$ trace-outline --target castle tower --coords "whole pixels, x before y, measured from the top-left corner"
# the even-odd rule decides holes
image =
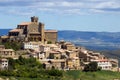
[[[44,28],[44,24],[43,23],[39,23],[39,28],[41,35],[41,42],[44,43],[45,35]]]
[[[31,16],[31,22],[38,22],[38,17],[33,16],[32,18]]]

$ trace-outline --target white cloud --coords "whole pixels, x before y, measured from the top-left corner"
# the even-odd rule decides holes
[[[108,1],[110,2],[104,2],[99,4],[94,8],[119,8],[120,7],[120,3],[116,2],[111,1],[113,2]]]
[[[56,13],[69,14],[76,14],[78,15],[92,13],[92,12],[97,13],[108,13],[112,11],[114,11],[114,13],[119,13],[120,3],[120,1],[118,0],[73,0],[75,1],[71,0],[0,0],[0,8],[1,6],[0,11],[3,13],[14,14],[18,15],[22,14],[20,15],[26,14],[24,15],[35,14],[39,12],[50,12],[54,13],[58,14]],[[24,14],[23,12],[24,10]]]
[[[59,6],[66,7],[79,7],[83,6],[83,3],[81,2],[71,2],[63,1],[65,2],[61,2],[60,1]]]

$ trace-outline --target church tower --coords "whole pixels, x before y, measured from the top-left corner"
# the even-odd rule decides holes
[[[38,22],[38,17],[33,16],[32,18],[31,16],[31,22]]]

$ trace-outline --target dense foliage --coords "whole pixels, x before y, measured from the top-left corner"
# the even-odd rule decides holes
[[[43,78],[41,77],[48,78],[52,78],[56,77],[59,78],[63,76],[63,72],[62,71],[51,69],[53,70],[47,70],[43,69],[43,68],[42,64],[35,59],[36,58],[31,58],[27,59],[20,56],[19,59],[13,60],[15,59],[9,58],[9,66],[8,70],[0,71],[0,76],[8,76],[21,77],[36,78]]]
[[[50,41],[48,41],[47,44],[52,44],[52,42]]]
[[[15,42],[11,42],[7,41],[9,42],[2,42],[1,44],[5,45],[5,48],[10,49],[14,49],[15,51],[20,50],[22,46],[21,42],[17,42],[13,41]]]
[[[98,71],[90,72],[92,71],[84,72],[83,72],[79,70],[73,70],[67,71],[63,72],[65,71],[54,70],[56,69],[48,70],[43,69],[43,68],[42,64],[38,62],[35,58],[31,58],[27,59],[20,56],[19,59],[14,60],[14,59],[9,58],[9,69],[4,71],[0,71],[0,75],[2,78],[2,76],[6,78],[9,78],[11,80],[109,80],[120,79],[120,75],[119,77],[120,73],[119,72],[105,71]],[[90,63],[90,65],[93,65],[93,63]],[[95,63],[94,63],[95,65],[97,64]]]
[[[82,70],[86,72],[91,71],[97,71],[102,69],[99,67],[98,68],[97,62],[90,62],[89,64],[85,65],[84,70]]]

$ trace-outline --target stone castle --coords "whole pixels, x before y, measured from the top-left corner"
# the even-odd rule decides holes
[[[1,36],[1,40],[4,41],[9,41],[7,40],[12,41],[18,40],[21,41],[40,41],[44,43],[45,41],[49,41],[49,42],[53,43],[57,42],[57,30],[45,30],[44,28],[44,24],[40,22],[38,22],[38,17],[33,16],[32,18],[31,16],[31,22],[23,22],[17,25],[17,28],[15,29],[10,30],[7,36]]]

